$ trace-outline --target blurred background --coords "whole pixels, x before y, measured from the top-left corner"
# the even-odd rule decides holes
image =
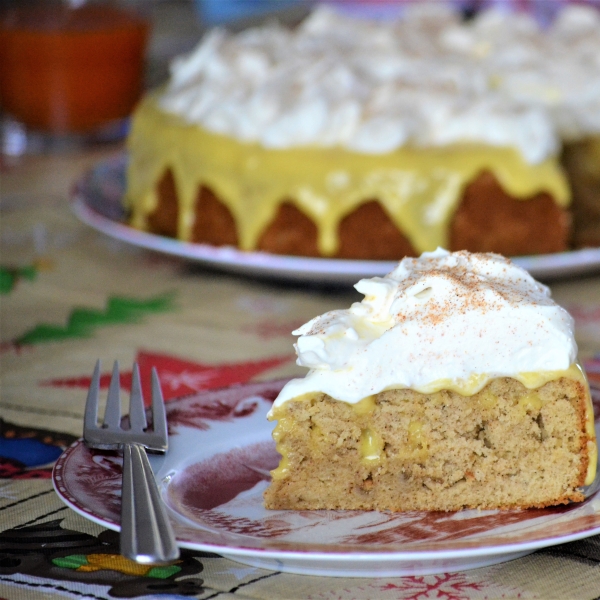
[[[81,144],[123,139],[127,132],[128,117],[143,91],[160,85],[168,76],[169,63],[177,55],[190,51],[209,27],[222,26],[237,30],[270,18],[292,25],[300,21],[317,1],[308,0],[0,0],[0,146],[4,160],[27,153],[65,150]],[[545,26],[568,0],[447,0],[468,18],[478,11],[491,5],[510,11],[528,11]],[[355,14],[384,19],[401,14],[408,2],[402,0],[325,0],[340,9]],[[581,4],[600,6],[600,0],[576,0]],[[445,0],[420,0],[420,2],[441,2]]]

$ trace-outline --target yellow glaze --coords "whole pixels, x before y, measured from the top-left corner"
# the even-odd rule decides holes
[[[289,471],[289,458],[287,453],[281,451],[282,445],[280,442],[284,439],[286,435],[294,426],[294,420],[290,416],[286,416],[284,410],[279,410],[276,417],[277,421],[277,424],[272,433],[272,437],[276,444],[277,450],[282,456],[278,467],[270,473],[273,479],[280,479],[286,477]]]
[[[479,398],[478,401],[480,405],[483,409],[492,409],[496,405],[497,401],[497,397],[489,391],[485,391]]]
[[[486,374],[473,374],[467,379],[438,379],[424,386],[415,387],[414,390],[420,393],[427,394],[431,394],[443,390],[450,390],[465,396],[471,396],[483,389],[491,379],[490,375]],[[536,389],[551,381],[553,381],[563,377],[580,380],[584,377],[581,367],[577,364],[573,364],[568,369],[564,370],[532,372],[524,372],[511,375],[510,377],[520,382],[528,389]],[[386,389],[395,389],[393,386]]]
[[[469,144],[435,148],[401,148],[386,154],[361,154],[340,148],[302,147],[272,150],[255,143],[244,143],[230,137],[210,132],[159,109],[155,97],[151,95],[140,104],[134,116],[128,144],[130,155],[127,179],[126,204],[132,211],[131,225],[145,230],[147,218],[157,207],[156,184],[168,168],[173,174],[179,200],[178,238],[189,241],[195,218],[194,205],[199,185],[209,186],[230,210],[236,223],[240,248],[254,251],[263,232],[275,216],[282,199],[292,199],[300,210],[314,221],[318,229],[318,247],[323,256],[334,255],[338,246],[338,224],[366,199],[378,199],[392,220],[410,241],[418,253],[449,245],[448,228],[465,186],[485,170],[491,171],[509,194],[522,200],[543,191],[549,192],[561,207],[569,203],[568,183],[555,157],[535,165],[525,162],[517,149]]]
[[[367,428],[361,431],[360,452],[361,460],[368,462],[376,462],[380,460],[384,445],[382,437],[375,431],[369,428]]]
[[[594,481],[596,476],[598,457],[597,440],[595,434],[595,428],[594,413],[588,380],[585,373],[579,364],[573,366],[578,372],[578,379],[583,382],[587,392],[586,423],[586,432],[590,438],[588,442],[588,453],[589,459],[588,468],[585,485],[591,485]]]
[[[375,396],[367,396],[360,401],[352,405],[352,409],[359,415],[367,415],[371,414],[374,410],[376,406],[376,401]]]
[[[519,406],[522,408],[524,413],[537,413],[541,409],[543,404],[541,399],[539,395],[533,391],[520,398],[519,402]]]

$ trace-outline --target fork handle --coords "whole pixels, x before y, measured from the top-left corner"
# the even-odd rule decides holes
[[[139,563],[166,563],[178,559],[179,551],[171,525],[144,448],[140,443],[125,443],[123,447],[123,467],[120,548],[122,555]]]

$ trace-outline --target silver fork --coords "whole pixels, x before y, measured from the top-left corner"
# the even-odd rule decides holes
[[[90,448],[119,450],[123,452],[123,467],[120,546],[121,554],[139,563],[166,563],[178,558],[179,552],[173,531],[146,454],[146,449],[158,453],[165,453],[168,448],[168,439],[164,403],[156,369],[152,369],[152,432],[148,430],[140,382],[139,368],[136,362],[133,369],[129,414],[130,426],[128,430],[121,427],[120,379],[118,361],[114,363],[103,423],[100,427],[97,422],[100,372],[100,360],[95,367],[86,402],[84,421],[84,442]]]

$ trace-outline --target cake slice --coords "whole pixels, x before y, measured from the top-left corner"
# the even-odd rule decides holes
[[[543,507],[585,499],[581,488],[594,480],[597,454],[591,400],[585,375],[576,363],[577,350],[569,314],[551,300],[549,290],[507,259],[495,254],[450,253],[440,249],[416,259],[406,258],[386,277],[359,281],[355,288],[366,296],[347,310],[332,311],[316,318],[294,332],[300,336],[296,345],[298,363],[311,369],[305,378],[289,381],[276,400],[268,418],[278,420],[273,435],[282,458],[264,498],[267,509],[445,510]]]

